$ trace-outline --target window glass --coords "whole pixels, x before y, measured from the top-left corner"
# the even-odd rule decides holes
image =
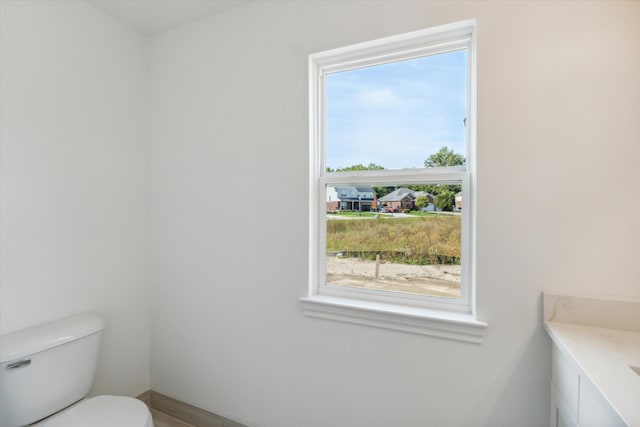
[[[487,324],[475,319],[475,214],[476,210],[475,147],[475,20],[469,20],[315,53],[309,56],[309,179],[309,270],[308,295],[301,298],[305,315],[402,331],[479,343]]]
[[[428,166],[445,166],[441,164],[426,165],[427,156],[434,154],[444,147],[462,158],[466,157],[467,75],[467,48],[454,51],[339,72],[329,73],[326,77],[326,164],[328,171],[343,170],[357,166],[390,169],[421,168]]]
[[[461,293],[461,229],[462,207],[461,186],[457,184],[446,184],[400,185],[389,187],[343,184],[327,187],[326,226],[326,283],[330,285],[460,299]]]

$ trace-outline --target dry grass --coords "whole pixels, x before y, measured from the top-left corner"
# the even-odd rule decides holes
[[[459,264],[461,248],[461,220],[460,216],[434,214],[422,217],[404,218],[384,218],[341,221],[327,221],[327,252],[341,252],[346,256],[354,256],[367,259],[374,259],[376,254],[380,254],[382,260],[411,264],[427,265],[442,264]]]

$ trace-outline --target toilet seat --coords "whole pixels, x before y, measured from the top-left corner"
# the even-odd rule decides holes
[[[40,427],[153,427],[152,417],[146,405],[141,401],[132,397],[103,395],[85,399],[40,422],[32,425]]]

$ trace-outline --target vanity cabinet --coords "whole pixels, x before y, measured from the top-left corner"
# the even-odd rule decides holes
[[[554,344],[552,348],[552,372],[551,395],[551,427],[574,427],[578,426],[577,421],[578,416],[579,394],[579,374],[577,366]]]
[[[552,342],[552,366],[550,427],[615,427],[619,426],[640,427],[640,373],[632,368],[640,366],[640,300],[625,300],[561,295],[545,293],[543,303],[544,327]]]
[[[627,425],[619,416],[603,396],[580,369],[576,362],[558,348],[554,342],[552,349],[552,371],[550,427],[622,427]]]

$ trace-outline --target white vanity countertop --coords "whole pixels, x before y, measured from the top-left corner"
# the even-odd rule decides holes
[[[545,328],[556,345],[572,358],[619,415],[629,426],[640,427],[640,375],[634,372],[629,366],[640,367],[640,331],[616,329],[608,327],[562,322],[550,319],[545,321]]]

